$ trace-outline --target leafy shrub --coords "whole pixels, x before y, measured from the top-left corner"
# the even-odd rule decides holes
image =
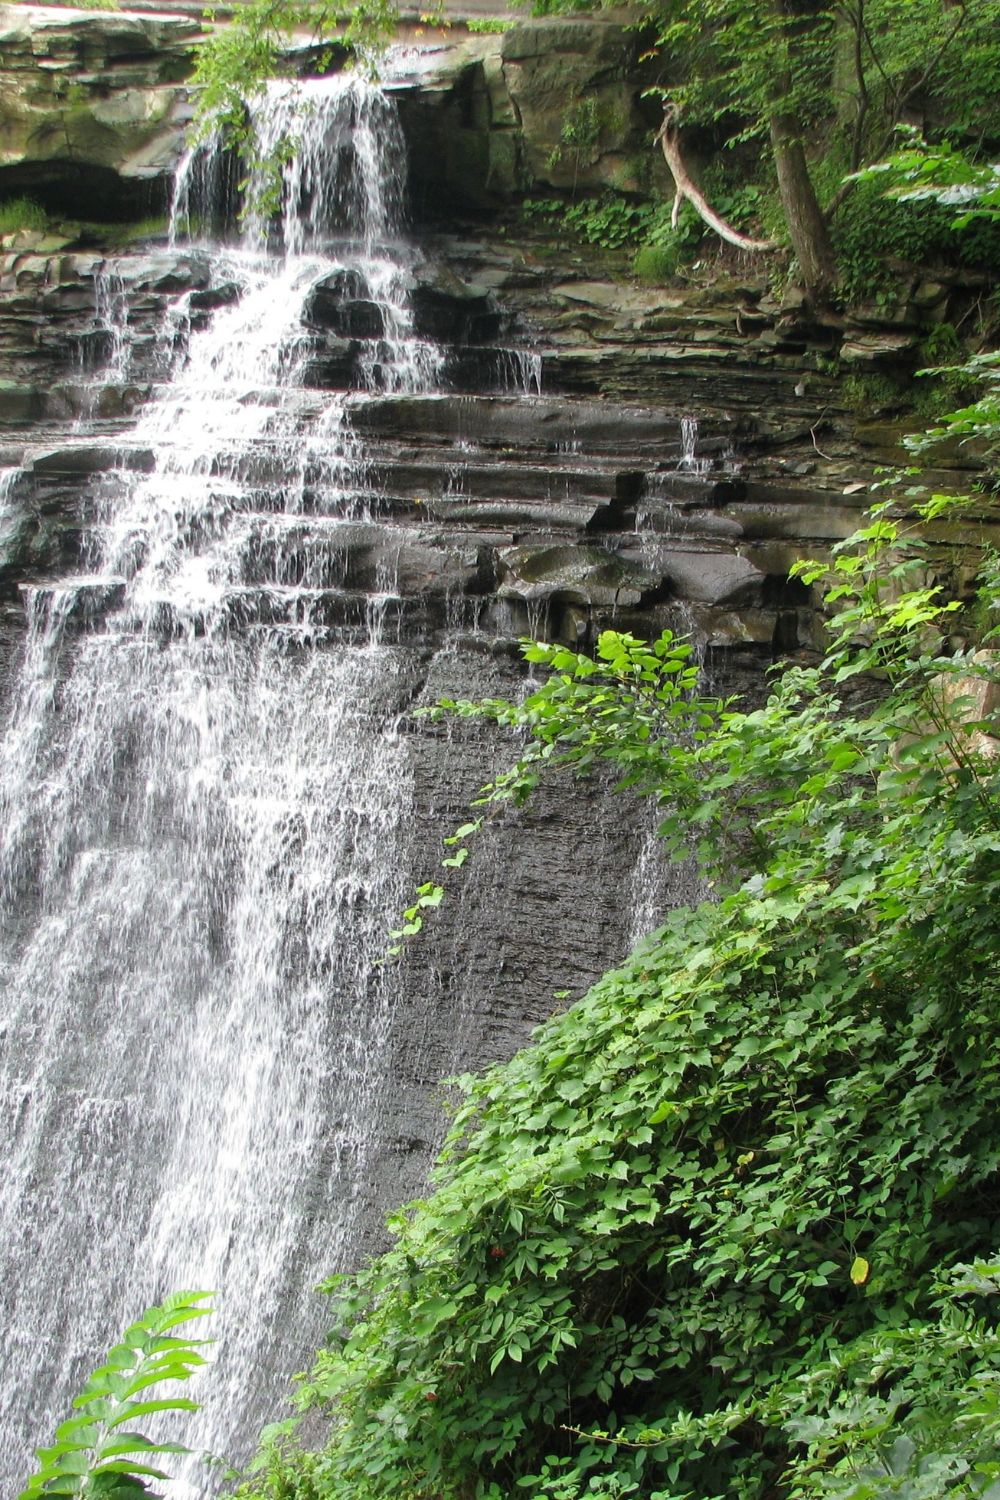
[[[655,247],[676,246],[679,259],[686,259],[696,252],[706,232],[706,227],[690,203],[684,199],[678,213],[676,227],[673,222],[673,205],[669,203],[658,204],[650,207],[643,224],[643,236],[645,243]]]
[[[618,250],[641,239],[650,216],[649,205],[635,203],[618,194],[608,193],[600,197],[589,197],[569,205],[557,198],[526,200],[521,209],[525,218],[557,228],[563,227],[585,242],[608,250]]]
[[[841,268],[841,290],[847,301],[858,301],[898,291],[898,273],[891,270],[886,261],[894,257],[920,265],[942,263],[973,268],[987,268],[1000,263],[1000,224],[994,219],[974,219],[962,228],[956,227],[954,208],[931,200],[903,202],[885,196],[877,183],[870,181],[860,183],[841,207],[833,226],[834,242]]]
[[[676,229],[671,222],[671,204],[638,202],[623,195],[608,192],[598,197],[589,197],[568,205],[562,200],[553,198],[526,200],[521,209],[527,219],[566,229],[586,243],[608,250],[620,250],[633,246],[675,250],[679,261],[689,258],[701,242],[706,227],[688,203],[682,205]]]
[[[46,228],[48,220],[44,209],[35,201],[23,196],[0,202],[0,235],[6,235],[23,231],[42,231]]]
[[[45,1495],[105,1497],[109,1500],[137,1500],[150,1494],[145,1480],[169,1478],[164,1472],[150,1463],[149,1458],[167,1454],[186,1454],[189,1450],[174,1442],[155,1442],[127,1425],[149,1415],[169,1411],[196,1411],[198,1404],[184,1397],[149,1395],[152,1387],[170,1381],[187,1381],[205,1362],[197,1341],[170,1332],[182,1324],[207,1315],[210,1310],[202,1305],[211,1294],[203,1292],[180,1292],[148,1310],[124,1332],[122,1342],[110,1350],[103,1365],[92,1374],[73,1404],[80,1414],[66,1420],[57,1428],[52,1445],[37,1449],[40,1465],[18,1500],[38,1500]]]
[[[564,220],[567,226],[575,231],[588,243],[610,250],[617,250],[635,242],[645,222],[647,211],[644,205],[636,205],[619,196],[608,194],[600,198],[585,199],[567,209]]]

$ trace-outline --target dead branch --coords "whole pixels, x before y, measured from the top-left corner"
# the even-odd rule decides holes
[[[775,251],[781,248],[776,241],[755,238],[742,234],[715,212],[689,174],[682,155],[679,130],[673,108],[666,106],[663,123],[654,140],[660,143],[664,158],[674,180],[675,194],[672,221],[675,227],[681,201],[687,199],[704,222],[725,241],[743,250],[758,253]]]

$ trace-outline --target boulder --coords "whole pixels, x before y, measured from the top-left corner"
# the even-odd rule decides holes
[[[856,366],[892,365],[907,355],[916,351],[919,342],[915,335],[883,331],[867,334],[859,334],[845,340],[840,349],[840,358],[843,363]]]
[[[964,750],[994,760],[1000,752],[1000,653],[981,649],[972,656],[967,669],[939,675],[931,682],[930,691],[942,709],[943,717],[955,728]]]
[[[445,266],[432,262],[424,262],[415,271],[411,300],[415,330],[419,336],[452,343],[475,342],[496,337],[500,329],[500,316],[491,305],[489,293],[484,288],[469,286]]]
[[[737,553],[714,551],[690,551],[671,548],[667,542],[659,558],[659,564],[677,596],[704,603],[731,606],[751,603],[757,599],[763,589],[765,575],[747,559]]]
[[[199,24],[187,17],[19,5],[0,7],[0,50],[4,64],[4,92],[0,115],[0,195],[28,192],[53,214],[84,219],[135,220],[165,208],[171,171],[183,144],[183,130],[189,113],[180,83],[191,71],[193,45],[200,33]]]
[[[547,545],[528,545],[503,550],[499,555],[500,597],[528,601],[549,599],[568,604],[601,607],[638,605],[643,595],[657,588],[659,578],[606,550],[595,546]]]
[[[491,208],[518,192],[523,186],[519,120],[505,82],[499,35],[482,35],[440,49],[419,79],[397,94],[401,119],[408,143],[411,200],[417,213],[426,217],[462,210]]]
[[[640,44],[637,32],[617,19],[589,16],[578,18],[549,18],[521,23],[503,34],[501,52],[503,79],[521,126],[524,170],[532,185],[545,184],[586,195],[609,187],[627,191],[649,186],[653,173],[665,171],[649,144],[657,122],[657,109],[640,100],[635,77]]]

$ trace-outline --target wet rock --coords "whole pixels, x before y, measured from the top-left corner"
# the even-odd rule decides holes
[[[40,415],[43,409],[43,394],[33,387],[16,380],[0,380],[0,424],[9,425],[26,423]]]
[[[212,272],[211,260],[205,252],[193,249],[142,251],[114,259],[113,267],[125,287],[136,294],[142,291],[166,294],[198,289],[213,295],[218,289],[211,288]]]
[[[500,314],[492,307],[490,294],[484,289],[467,286],[447,267],[425,262],[415,273],[411,297],[415,330],[420,336],[451,343],[477,342],[497,337],[501,326]]]
[[[221,307],[231,305],[238,301],[242,294],[242,288],[235,282],[227,282],[192,291],[188,300],[189,310],[197,312],[211,312]]]
[[[564,603],[594,606],[636,605],[644,593],[655,588],[659,580],[653,575],[602,549],[585,545],[573,547],[523,546],[501,552],[498,559],[501,597],[515,597],[524,600],[545,598],[556,599]]]
[[[317,281],[305,305],[304,320],[310,325],[321,329],[334,327],[345,303],[365,298],[367,294],[367,287],[361,274],[357,270],[341,269]]]
[[[376,303],[365,299],[351,302],[343,302],[330,319],[327,326],[336,334],[348,339],[364,339],[369,340],[382,338],[385,333],[385,317],[383,309]]]
[[[25,469],[35,475],[92,475],[120,467],[136,472],[151,472],[155,461],[152,451],[148,448],[116,446],[83,441],[35,454],[25,462]]]
[[[309,354],[303,365],[302,376],[303,384],[311,388],[324,389],[339,389],[350,388],[355,382],[359,345],[356,341],[328,335],[313,341]]]

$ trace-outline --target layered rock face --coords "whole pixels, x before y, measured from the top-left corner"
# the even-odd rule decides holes
[[[4,82],[0,99],[0,197],[27,191],[55,215],[89,220],[133,220],[162,211],[188,116],[176,85],[190,73],[193,45],[201,30],[197,22],[178,16],[86,12],[35,6],[0,6],[0,51]]]
[[[792,300],[778,305],[755,277],[710,288],[640,289],[550,245],[551,235],[481,221],[474,236],[424,235],[430,258],[413,291],[419,330],[449,345],[442,382],[462,401],[406,402],[365,418],[395,524],[411,529],[412,589],[489,600],[485,617],[516,630],[532,625],[583,645],[612,617],[649,633],[682,610],[710,643],[784,649],[820,643],[815,601],[785,581],[790,561],[851,532],[874,468],[904,456],[890,426],[855,421],[828,371],[835,352],[862,370],[917,363],[918,319],[945,316],[948,287],[916,287],[908,320],[865,311],[846,330],[816,327]],[[492,213],[526,190],[648,186],[666,171],[650,143],[650,104],[641,98],[640,39],[614,16],[525,22],[503,33],[441,43],[425,37],[419,68],[391,83],[409,145],[410,197],[416,218]],[[18,6],[3,9],[5,77],[0,113],[0,192],[29,189],[59,217],[129,216],[165,204],[190,108],[184,87],[198,28],[185,17],[85,12]],[[156,377],[146,358],[171,307],[193,328],[238,290],[212,284],[205,256],[154,249],[113,255],[75,250],[69,235],[23,235],[9,247],[0,271],[0,413],[14,466],[25,422],[29,446],[86,416],[108,431],[143,403]],[[351,385],[381,332],[378,311],[344,284],[317,288],[303,332],[313,350],[305,380],[314,391]],[[50,478],[37,486],[37,518],[21,523],[19,552],[6,563],[9,580],[24,566],[44,569],[73,547],[73,504],[62,505]],[[127,315],[128,378],[88,379],[108,355]],[[543,399],[535,405],[466,399],[529,388]],[[466,562],[454,571],[448,540],[461,538]],[[44,462],[100,464],[95,452]]]
[[[459,599],[501,637],[535,631],[585,647],[611,622],[647,634],[682,619],[712,646],[784,650],[820,646],[822,602],[786,580],[790,564],[853,531],[877,466],[904,457],[891,425],[857,422],[843,407],[835,381],[819,372],[811,330],[752,287],[693,294],[650,291],[593,280],[572,266],[553,266],[532,251],[438,236],[426,242],[435,255],[413,274],[415,330],[443,344],[442,393],[431,398],[404,395],[361,406],[354,417],[370,455],[371,501],[391,523],[401,593],[440,628]],[[148,456],[115,443],[157,384],[164,322],[174,321],[178,341],[239,295],[236,285],[215,283],[204,252],[153,247],[123,254],[8,252],[0,281],[0,458],[20,470],[17,514],[8,506],[0,585],[12,607],[19,583],[71,560],[84,501],[76,479],[119,462],[141,467]],[[322,410],[325,391],[358,385],[384,331],[379,309],[343,281],[318,285],[304,314],[303,422]],[[351,550],[349,581],[363,591],[381,567],[385,543],[359,533]],[[957,538],[943,530],[938,565],[962,587],[971,568],[943,545]],[[961,484],[963,456],[958,469],[931,476],[940,484]]]

